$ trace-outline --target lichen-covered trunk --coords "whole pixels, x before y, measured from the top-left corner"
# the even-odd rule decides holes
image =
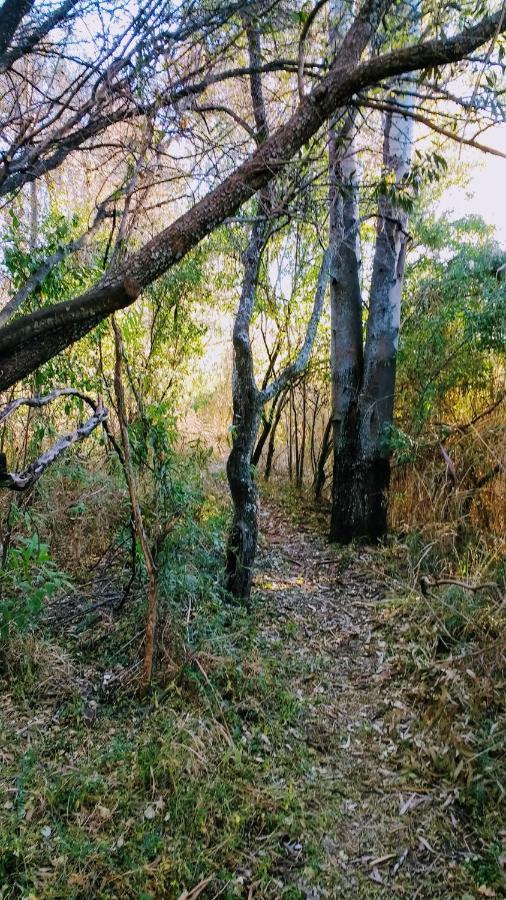
[[[259,426],[262,409],[261,397],[255,382],[250,335],[250,324],[254,303],[260,262],[268,231],[267,221],[258,219],[252,227],[249,242],[243,257],[244,269],[241,296],[234,324],[233,337],[234,358],[232,391],[233,407],[232,447],[227,463],[227,474],[233,505],[233,518],[228,540],[226,559],[226,586],[233,596],[244,601],[249,599],[252,581],[252,568],[256,551],[258,526],[257,521],[257,493],[251,461]],[[260,208],[265,207],[267,199],[260,197]]]
[[[227,474],[233,505],[233,519],[228,538],[226,563],[227,577],[226,585],[231,594],[238,599],[247,602],[251,594],[253,566],[256,553],[258,529],[257,491],[251,464],[251,456],[259,424],[260,411],[254,397],[245,403],[243,398],[241,413],[242,425],[236,410],[234,416],[234,429],[233,446],[227,462]]]
[[[250,324],[255,300],[261,257],[269,234],[268,214],[270,206],[270,193],[267,187],[259,193],[258,208],[260,216],[252,226],[247,247],[243,256],[244,271],[241,294],[233,330],[233,348],[234,352],[232,392],[233,408],[232,449],[227,462],[227,474],[233,505],[233,517],[228,539],[226,558],[226,587],[236,599],[248,603],[251,591],[253,563],[255,558],[258,532],[257,509],[257,493],[251,461],[257,436],[263,404],[255,379],[253,357],[250,338]],[[250,63],[253,69],[250,75],[250,90],[255,126],[256,141],[259,146],[266,140],[268,131],[261,77],[259,70],[262,58],[259,29],[249,19],[245,18]]]

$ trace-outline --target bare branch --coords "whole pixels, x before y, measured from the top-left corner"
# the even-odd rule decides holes
[[[444,586],[453,585],[469,591],[475,593],[483,590],[492,592],[499,603],[502,605],[506,605],[506,598],[503,594],[499,586],[496,582],[485,582],[474,585],[461,580],[447,577],[437,579],[433,579],[428,576],[422,576],[420,579],[420,588],[423,596],[428,596],[428,588],[438,588]]]
[[[400,115],[409,118],[424,125],[433,131],[460,144],[464,144],[485,153],[490,154],[506,159],[506,153],[497,149],[481,143],[471,138],[466,138],[439,125],[430,118],[414,110],[408,110],[404,107],[389,103],[385,103],[378,101],[361,98],[353,104],[362,107],[363,106],[385,112]]]
[[[317,2],[307,17],[302,28],[299,41],[298,60],[297,76],[298,80],[298,87],[299,99],[302,100],[305,94],[304,89],[305,47],[307,36],[313,22],[321,8],[322,8],[328,0],[317,0]]]
[[[34,27],[18,45],[9,50],[7,48],[14,33],[6,34],[7,40],[0,40],[0,73],[4,72],[17,60],[31,51],[49,32],[66,19],[72,10],[77,4],[78,0],[67,0],[51,14],[38,26]],[[0,17],[7,6],[25,7],[25,12],[33,6],[33,0],[7,0],[0,11]],[[0,28],[3,24],[0,19]]]

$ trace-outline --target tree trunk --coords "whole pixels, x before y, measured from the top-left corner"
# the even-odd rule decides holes
[[[260,411],[255,402],[249,404],[247,427],[238,424],[234,438],[233,447],[227,462],[227,475],[233,502],[233,520],[228,539],[226,565],[227,577],[226,586],[234,597],[248,601],[251,592],[253,563],[255,559],[258,533],[257,510],[257,489],[255,484],[250,461],[259,422]]]
[[[286,390],[281,396],[278,403],[274,419],[271,427],[264,476],[267,481],[271,473],[275,447],[275,441],[277,429],[284,409],[286,404],[287,396]]]
[[[272,403],[268,415],[262,415],[262,429],[251,458],[251,462],[253,466],[257,467],[260,461],[263,450],[268,438],[276,415],[278,398]]]
[[[317,463],[314,481],[314,494],[315,500],[320,500],[326,477],[325,467],[332,448],[332,441],[331,436],[333,423],[332,416],[330,416],[326,425],[318,458]]]
[[[385,535],[387,528],[387,498],[390,479],[390,432],[392,427],[397,348],[400,320],[400,307],[407,235],[406,231],[407,215],[385,196],[380,197],[365,347],[363,343],[362,309],[359,273],[357,195],[352,137],[338,148],[331,134],[330,151],[331,186],[330,207],[330,230],[333,259],[331,286],[331,341],[334,435],[334,463],[330,539],[344,544],[357,537],[375,541]],[[390,110],[385,116],[383,158],[385,172],[394,174],[398,186],[409,172],[412,140],[412,118]],[[401,106],[409,112],[413,105],[413,83],[406,79],[394,85],[398,92],[395,107]]]
[[[364,370],[360,402],[360,458],[356,473],[355,497],[360,499],[354,511],[354,534],[376,540],[387,534],[388,493],[390,481],[390,442],[393,419],[397,353],[401,311],[401,301],[407,239],[407,214],[386,197],[382,195],[379,199],[377,229],[364,356]],[[383,159],[385,171],[395,174],[396,185],[400,185],[409,172],[412,148],[412,118],[390,112],[385,115]],[[396,85],[397,90],[404,91],[395,102],[410,111],[413,106],[414,82],[408,79]]]
[[[330,533],[330,540],[345,543],[353,537],[353,505],[355,501],[355,467],[358,454],[358,401],[363,364],[362,305],[360,282],[360,260],[358,238],[358,189],[356,171],[356,157],[353,139],[355,124],[351,117],[343,140],[338,145],[335,130],[331,129],[329,148],[330,178],[330,196],[329,237],[331,256],[330,296],[331,300],[331,367],[332,381],[333,463],[332,507]]]
[[[304,469],[306,450],[307,411],[307,401],[306,382],[304,378],[302,381],[302,412],[301,433],[299,457],[299,463],[297,477],[297,486],[302,489],[304,477]]]
[[[244,256],[244,273],[241,297],[234,325],[233,339],[234,353],[233,386],[233,411],[232,448],[227,463],[227,475],[233,503],[233,520],[228,539],[226,561],[226,586],[233,596],[245,600],[249,599],[252,581],[252,568],[256,552],[258,527],[257,522],[257,491],[255,486],[251,461],[260,420],[262,406],[259,392],[255,384],[249,328],[254,301],[261,255],[267,235],[267,226],[264,220],[254,223],[248,246]]]
[[[244,270],[241,296],[234,324],[233,337],[234,360],[233,371],[233,414],[232,449],[227,462],[227,475],[233,503],[233,518],[227,544],[226,563],[226,585],[231,594],[238,599],[249,602],[252,582],[252,569],[256,553],[258,531],[257,512],[257,492],[251,463],[263,405],[260,393],[255,383],[250,335],[250,323],[254,305],[261,257],[269,234],[268,214],[270,207],[270,191],[265,187],[259,194],[258,210],[260,217],[252,226],[248,245],[243,257]],[[250,74],[250,91],[255,123],[255,136],[258,146],[262,145],[269,134],[265,110],[261,76],[258,71],[262,57],[259,30],[246,20],[246,30],[250,63],[257,71]]]

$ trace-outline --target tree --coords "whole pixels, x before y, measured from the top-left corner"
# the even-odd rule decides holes
[[[321,126],[337,107],[342,107],[360,91],[383,80],[431,66],[441,66],[461,59],[506,29],[501,13],[485,17],[476,25],[452,37],[428,40],[360,62],[361,55],[391,4],[388,0],[368,0],[356,16],[342,42],[336,59],[329,71],[302,100],[288,121],[271,134],[248,160],[240,165],[213,190],[137,251],[130,254],[118,268],[105,274],[91,289],[70,301],[31,313],[0,329],[0,388],[4,389],[80,338],[111,313],[132,303],[146,287],[183,258],[186,253],[272,179]],[[65,159],[72,149],[67,142],[54,151]]]
[[[385,187],[391,182],[389,193],[384,189],[379,193],[375,246],[365,343],[364,347],[358,240],[358,214],[356,172],[351,141],[345,146],[340,175],[335,179],[331,202],[340,209],[331,216],[331,233],[340,230],[345,239],[334,236],[336,274],[332,282],[332,342],[334,445],[334,460],[330,538],[345,543],[357,536],[375,540],[387,531],[387,495],[390,477],[390,433],[393,425],[396,361],[400,322],[402,288],[407,240],[407,215],[396,199],[395,188],[401,189],[408,175],[412,149],[412,120],[409,114],[413,106],[415,85],[411,80],[397,83],[397,110],[385,113],[383,131],[383,176]]]

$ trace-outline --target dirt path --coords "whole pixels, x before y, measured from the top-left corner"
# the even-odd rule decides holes
[[[261,510],[261,548],[256,585],[266,600],[261,630],[266,641],[283,641],[284,664],[293,671],[292,687],[304,706],[303,738],[314,753],[314,767],[309,773],[315,806],[314,833],[306,836],[323,847],[327,861],[324,884],[306,888],[306,897],[395,897],[426,898],[473,897],[453,885],[467,848],[451,837],[457,822],[452,810],[453,794],[421,783],[409,770],[410,729],[414,714],[404,698],[402,681],[393,670],[378,618],[378,604],[386,589],[371,576],[372,550],[353,555],[329,547],[310,525],[291,524],[282,508],[264,498]],[[304,891],[304,879],[298,883]]]

